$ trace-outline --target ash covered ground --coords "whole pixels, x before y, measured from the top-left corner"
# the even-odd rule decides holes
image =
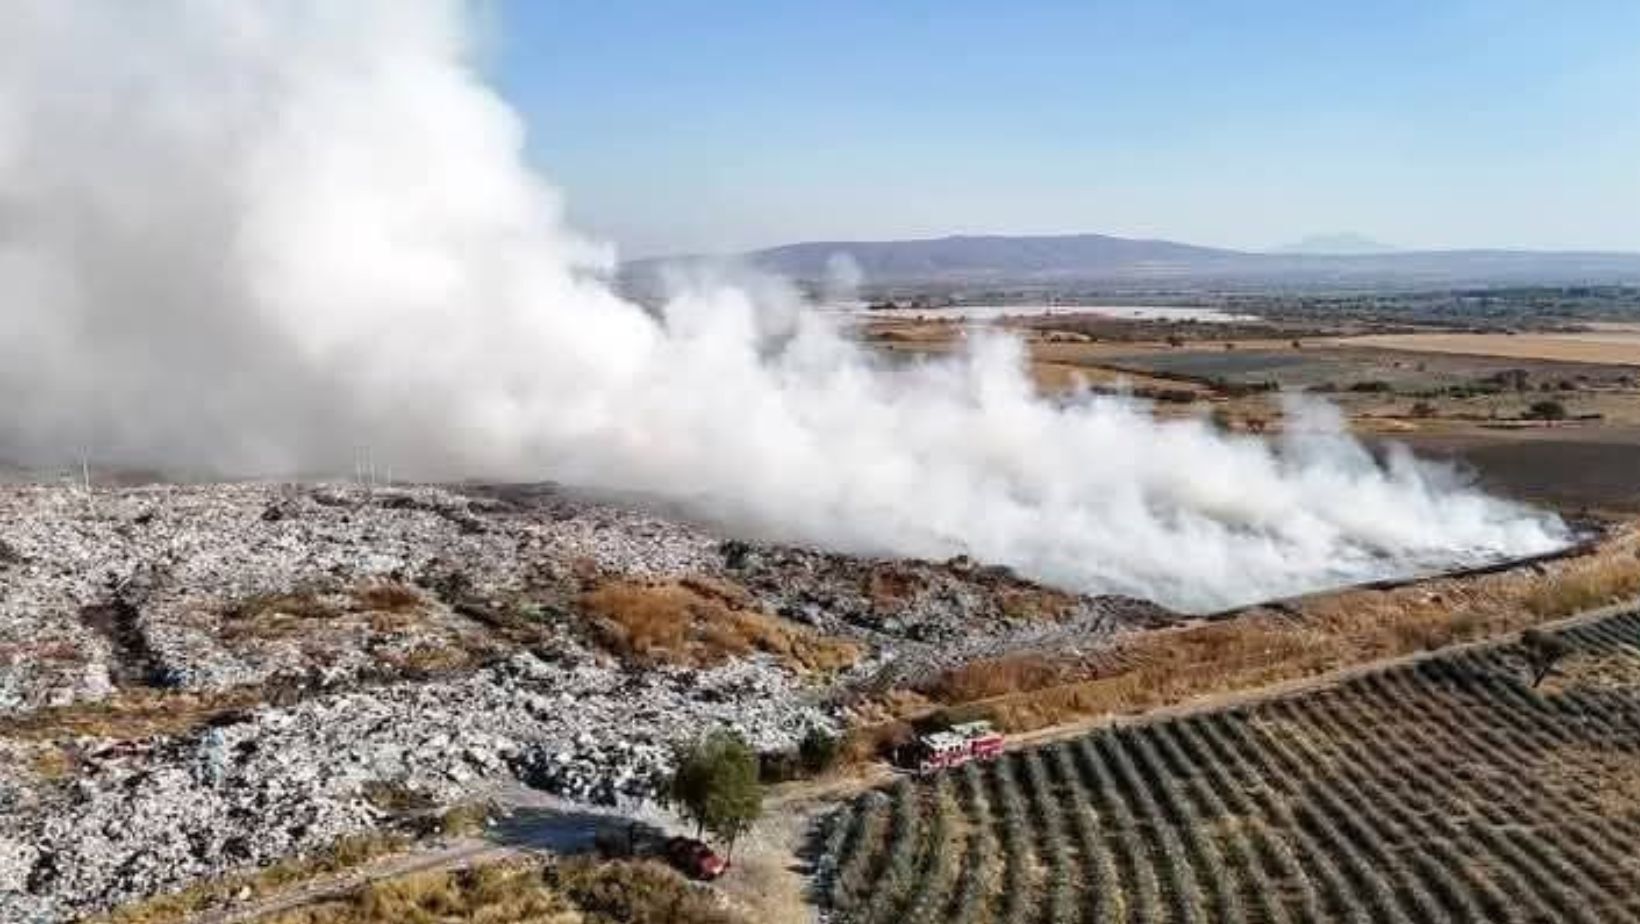
[[[438,488],[245,483],[85,490],[65,485],[0,484],[0,919],[54,921],[321,846],[396,820],[406,800],[435,809],[521,782],[577,800],[607,804],[645,795],[669,764],[672,744],[720,724],[739,729],[762,750],[788,750],[811,728],[839,729],[860,693],[911,682],[960,660],[1039,646],[1100,646],[1121,627],[1165,621],[1169,614],[1139,600],[1070,596],[971,562],[875,561],[741,541],[548,486]]]

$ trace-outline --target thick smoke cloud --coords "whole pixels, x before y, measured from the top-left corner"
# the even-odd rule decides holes
[[[852,550],[940,557],[964,553],[1079,589],[1136,593],[1186,607],[1206,607],[1493,555],[1542,551],[1564,540],[1559,523],[1467,489],[1402,453],[1380,467],[1321,410],[1307,409],[1283,446],[1217,435],[1201,422],[1154,423],[1141,405],[1109,398],[1059,405],[1034,397],[1012,340],[980,336],[966,357],[887,372],[793,300],[739,285],[691,284],[654,315],[618,298],[605,282],[613,256],[566,231],[554,193],[522,165],[522,124],[476,72],[465,6],[433,0],[124,3],[13,0],[0,29],[0,456],[34,460],[80,453],[132,463],[266,473],[346,472],[362,446],[404,475],[548,479],[649,494],[749,533]]]

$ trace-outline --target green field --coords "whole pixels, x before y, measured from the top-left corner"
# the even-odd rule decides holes
[[[1531,688],[1513,645],[1470,650],[1383,671],[1328,689],[1250,706],[1109,730],[868,794],[836,813],[821,832],[814,893],[834,921],[876,924],[1061,922],[1538,921],[1640,921],[1640,644],[1640,612],[1561,631],[1574,650],[1539,691]]]

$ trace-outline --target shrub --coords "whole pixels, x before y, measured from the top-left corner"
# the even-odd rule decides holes
[[[785,750],[761,752],[758,756],[759,764],[759,781],[765,784],[777,784],[802,779],[806,774],[799,755],[796,750]]]
[[[799,744],[798,757],[803,768],[809,775],[817,775],[828,771],[836,765],[841,752],[841,744],[838,737],[819,727],[811,727]]]
[[[1064,659],[1038,654],[1018,654],[972,662],[944,671],[921,692],[943,702],[955,703],[968,702],[1021,691],[1038,689],[1080,678],[1081,672]]]
[[[829,894],[831,907],[848,913],[862,906],[869,896],[869,890],[877,872],[876,865],[878,850],[887,827],[889,799],[878,791],[871,791],[861,798],[849,833],[838,854]]]
[[[574,924],[582,919],[567,900],[548,886],[537,867],[529,863],[503,862],[463,870],[416,873],[370,883],[357,890],[349,900],[286,913],[271,919],[268,924],[394,924],[429,921],[529,921],[544,924]]]
[[[1523,631],[1519,640],[1519,648],[1531,675],[1531,683],[1534,688],[1538,687],[1553,669],[1558,662],[1571,654],[1573,647],[1567,640],[1558,635],[1533,628]]]
[[[842,742],[840,759],[846,764],[856,764],[878,759],[890,759],[903,747],[914,741],[916,732],[908,722],[893,720],[877,724],[857,726],[849,730]]]
[[[549,868],[547,880],[587,916],[587,924],[745,924],[738,916],[718,906],[710,892],[695,888],[673,869],[651,861],[598,862],[588,859],[570,859]]]
[[[392,814],[406,814],[431,810],[437,802],[427,793],[421,790],[412,788],[400,781],[368,780],[360,788],[361,794],[366,801],[379,810]]]
[[[1567,570],[1541,584],[1527,597],[1526,604],[1529,610],[1539,617],[1552,617],[1566,615],[1601,606],[1615,601],[1640,595],[1640,559],[1631,556],[1602,559]]]
[[[361,608],[372,611],[394,612],[414,609],[422,605],[422,600],[419,594],[411,588],[396,582],[368,583],[354,591],[354,599]]]
[[[1550,421],[1564,420],[1568,415],[1566,408],[1559,401],[1551,400],[1544,400],[1533,403],[1524,413],[1523,418]]]
[[[490,818],[490,806],[482,802],[466,802],[450,806],[437,817],[437,833],[454,837],[464,837],[476,835],[484,829]]]
[[[208,908],[219,906],[239,895],[262,896],[286,887],[290,884],[350,869],[409,846],[409,839],[397,834],[366,833],[345,837],[311,856],[289,858],[262,869],[200,882],[178,892],[161,895],[114,909],[101,916],[87,919],[95,924],[181,924]],[[309,919],[291,918],[278,924],[306,924]],[[322,924],[359,919],[311,919]],[[383,924],[389,919],[377,919]]]
[[[859,648],[850,641],[821,635],[807,628],[752,609],[738,587],[697,581],[649,583],[612,580],[583,595],[580,602],[596,641],[615,654],[643,663],[663,662],[705,667],[731,657],[761,652],[771,654],[794,669],[821,672],[840,670],[859,658]]]
[[[223,611],[224,621],[220,634],[224,640],[247,638],[281,638],[304,632],[309,622],[334,620],[344,614],[344,609],[333,598],[313,589],[282,593],[257,594],[229,604]]]
[[[669,787],[669,795],[686,817],[696,822],[697,830],[704,829],[725,840],[731,853],[735,840],[761,815],[762,789],[759,780],[759,758],[749,745],[736,733],[718,729],[679,755],[676,771]]]

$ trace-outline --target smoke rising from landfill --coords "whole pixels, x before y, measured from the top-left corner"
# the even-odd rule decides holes
[[[748,535],[864,552],[939,558],[963,554],[1078,590],[1144,595],[1179,607],[1204,608],[1495,556],[1547,551],[1566,540],[1558,520],[1485,495],[1403,452],[1375,462],[1326,407],[1295,407],[1279,444],[1218,433],[1203,421],[1155,422],[1141,403],[1109,397],[1054,403],[1035,395],[1013,339],[980,335],[962,357],[889,371],[779,286],[693,281],[653,313],[620,298],[608,283],[614,255],[563,226],[558,194],[524,163],[524,125],[477,68],[470,8],[441,0],[138,3],[23,0],[0,22],[0,458],[54,460],[84,452],[119,463],[268,474],[348,471],[362,447],[404,476],[539,479],[645,494]]]

